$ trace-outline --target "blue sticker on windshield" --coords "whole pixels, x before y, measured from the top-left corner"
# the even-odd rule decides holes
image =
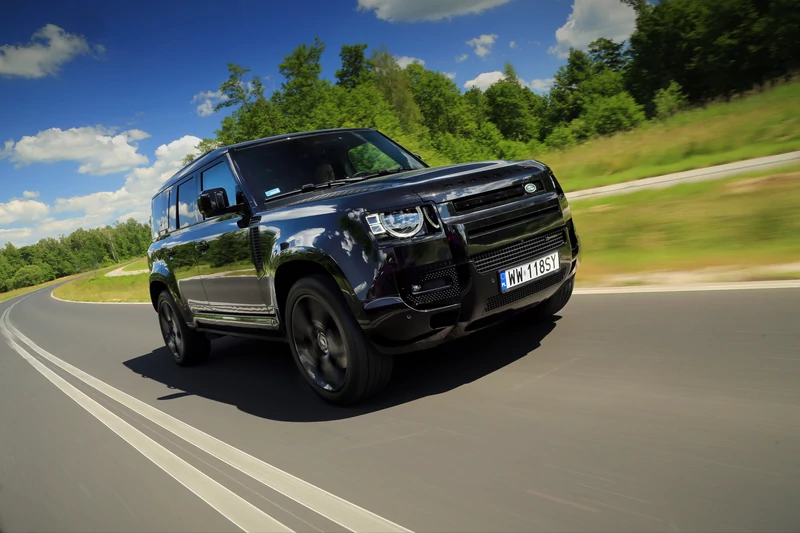
[[[275,188],[265,192],[265,195],[268,197],[272,196],[276,194],[280,193],[280,188]]]

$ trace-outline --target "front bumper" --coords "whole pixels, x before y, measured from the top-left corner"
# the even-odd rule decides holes
[[[452,259],[416,268],[414,274],[398,276],[398,295],[376,299],[366,304],[364,309],[369,322],[366,332],[377,348],[385,353],[399,353],[420,350],[470,334],[505,320],[510,316],[535,306],[555,294],[561,286],[575,276],[579,266],[580,242],[571,219],[559,212],[557,217],[549,216],[539,220],[538,231],[527,227],[523,234],[509,237],[506,245],[491,247],[486,251],[476,254],[468,254],[466,241],[448,238],[448,245],[452,252]],[[559,251],[559,270],[528,282],[504,293],[500,291],[499,272],[550,253]],[[408,289],[416,281],[437,278],[454,280],[457,286],[415,296]],[[559,234],[564,237],[557,239],[551,237]]]

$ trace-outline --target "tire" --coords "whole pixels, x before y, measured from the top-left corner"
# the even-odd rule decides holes
[[[175,363],[181,366],[191,366],[206,361],[210,354],[211,348],[210,341],[204,334],[189,328],[179,311],[174,300],[168,291],[162,291],[157,301],[157,308],[162,337]]]
[[[544,320],[551,317],[563,309],[569,301],[574,289],[574,283],[575,277],[573,276],[566,282],[549,298],[539,304],[530,311],[529,317],[535,320]]]
[[[351,405],[367,399],[382,390],[390,380],[393,367],[393,357],[378,352],[366,337],[335,283],[327,276],[313,275],[299,279],[291,288],[288,295],[285,316],[287,335],[294,360],[301,374],[317,395],[327,402],[339,406]]]

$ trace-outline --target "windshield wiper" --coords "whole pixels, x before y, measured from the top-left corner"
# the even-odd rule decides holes
[[[270,201],[294,195],[313,191],[325,188],[330,188],[335,186],[344,185],[357,182],[362,181],[362,176],[357,178],[349,178],[337,179],[315,184],[313,183],[304,184],[300,188],[281,193],[271,195],[266,197],[265,201]]]
[[[358,176],[358,179],[363,179],[361,180],[369,179],[386,175],[409,171],[414,170],[409,168],[397,168],[393,169],[383,169],[371,174],[367,174],[363,176]]]

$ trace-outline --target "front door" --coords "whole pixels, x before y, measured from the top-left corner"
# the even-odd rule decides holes
[[[265,315],[268,309],[262,294],[257,271],[253,261],[250,233],[244,212],[228,214],[204,220],[195,232],[201,278],[208,301],[208,309],[210,313],[229,316],[234,315],[242,316]],[[230,204],[236,204],[241,193],[227,160],[222,158],[201,169],[201,191],[217,188],[225,189]]]

